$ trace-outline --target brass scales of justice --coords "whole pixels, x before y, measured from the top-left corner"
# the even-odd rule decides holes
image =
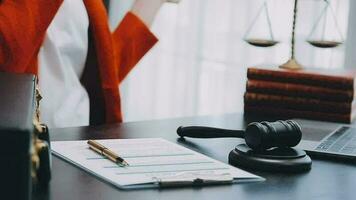
[[[333,10],[329,0],[323,0],[325,3],[325,5],[312,28],[308,38],[310,38],[316,30],[317,26],[320,24],[322,19],[324,18],[323,30],[323,34],[321,38],[316,40],[314,39],[307,39],[307,42],[311,45],[318,48],[334,48],[344,43],[344,40],[342,34],[338,25],[336,16]],[[280,42],[274,39],[272,28],[271,21],[268,11],[267,0],[265,0],[258,12],[252,23],[247,30],[244,39],[247,43],[253,46],[260,47],[272,47]],[[297,61],[295,58],[295,35],[297,14],[298,0],[294,0],[293,21],[292,29],[291,46],[291,56],[289,60],[285,63],[280,66],[280,68],[288,69],[293,70],[298,70],[304,68]],[[251,38],[248,36],[259,17],[265,10],[268,25],[270,38],[268,39],[255,38]],[[330,9],[334,22],[334,25],[339,34],[340,40],[328,40],[324,38],[326,29],[326,21],[327,13]]]

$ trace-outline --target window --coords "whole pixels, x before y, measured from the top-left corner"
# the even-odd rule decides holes
[[[257,48],[249,45],[242,39],[264,1],[258,0],[182,0],[179,5],[165,3],[152,27],[153,32],[160,38],[160,42],[151,50],[132,72],[121,86],[124,115],[125,121],[141,120],[185,116],[243,112],[243,95],[245,88],[247,67],[262,64],[282,64],[288,60],[290,53],[290,39],[294,1],[278,0],[267,0],[274,36],[280,43],[274,47],[268,48]],[[324,7],[324,1],[299,0],[296,36],[296,57],[300,63],[306,66],[333,67],[343,67],[345,60],[345,45],[332,49],[320,49],[313,47],[306,42],[314,24]],[[331,4],[334,11],[341,34],[346,39],[349,13],[349,0],[331,0]],[[113,21],[121,16],[124,10],[130,7],[130,3],[121,4],[125,1],[115,1],[123,8],[121,12],[111,12]],[[262,23],[256,23],[256,33],[263,33],[266,29]],[[327,35],[338,35],[337,31],[331,27]],[[113,1],[111,11],[116,8]]]

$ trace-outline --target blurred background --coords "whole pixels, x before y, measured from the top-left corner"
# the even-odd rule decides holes
[[[156,34],[160,41],[138,64],[120,87],[122,96],[122,105],[124,117],[124,121],[134,121],[200,115],[211,115],[243,111],[243,94],[245,90],[247,67],[266,64],[281,64],[287,61],[290,55],[290,43],[294,0],[181,0],[179,4],[166,3],[160,11],[151,29]],[[322,19],[326,21],[324,27],[315,26],[325,6],[325,2],[321,0],[300,0],[298,4],[298,12],[296,36],[296,58],[302,65],[329,68],[356,67],[356,29],[356,1],[348,0],[331,0],[330,4],[333,12],[328,11]],[[132,6],[133,0],[111,0],[109,9],[110,23],[113,28],[117,26],[124,15]],[[273,47],[265,48],[260,48],[248,45],[244,40],[244,36],[265,38],[270,37],[270,26],[274,36],[280,43]],[[308,39],[322,37],[338,40],[345,40],[345,44],[336,48],[328,49],[315,48],[305,41]],[[266,1],[271,22],[269,27],[265,12],[258,12]],[[337,28],[334,18],[337,22]]]

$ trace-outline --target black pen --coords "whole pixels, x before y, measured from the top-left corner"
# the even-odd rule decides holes
[[[89,148],[100,154],[104,156],[110,160],[116,163],[120,166],[124,167],[125,166],[129,166],[129,165],[123,158],[119,156],[114,152],[110,150],[104,146],[93,140],[88,140],[87,144],[89,145]]]

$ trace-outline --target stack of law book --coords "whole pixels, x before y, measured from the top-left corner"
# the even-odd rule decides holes
[[[301,118],[326,121],[330,121],[346,123],[351,123],[354,118],[356,109],[354,100],[355,90],[355,83],[356,71],[341,69],[331,69],[305,68],[301,70],[289,70],[276,67],[250,67],[247,72],[247,78],[246,91],[244,97],[244,109],[245,115],[254,115],[271,116],[287,118]]]

